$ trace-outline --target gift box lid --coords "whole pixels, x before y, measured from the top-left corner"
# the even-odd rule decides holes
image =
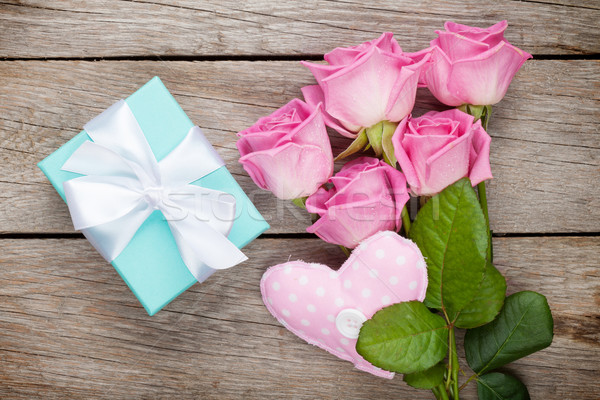
[[[184,264],[167,222],[161,212],[156,209],[139,229],[131,241],[118,257],[113,260],[112,264],[150,315],[154,314],[197,281]],[[125,100],[136,118],[158,162],[172,151],[186,135],[190,129],[194,125],[171,95],[158,77],[154,78]],[[228,238],[241,249],[270,227],[225,167],[224,166],[192,183],[198,185],[232,194],[236,199],[236,218]],[[61,197],[65,200],[63,182],[82,175],[61,170],[62,165],[83,142],[91,139],[84,130],[38,164]]]

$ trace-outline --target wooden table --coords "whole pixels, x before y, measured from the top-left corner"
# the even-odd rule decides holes
[[[550,348],[505,367],[527,383],[533,399],[600,399],[600,285],[599,277],[600,245],[600,61],[600,5],[597,0],[500,1],[403,1],[363,0],[286,2],[229,0],[178,0],[92,1],[4,0],[0,3],[0,328],[0,398],[173,398],[313,398],[430,399],[432,394],[409,389],[399,377],[391,381],[376,378],[300,340],[277,323],[262,304],[258,284],[265,267],[296,258],[338,266],[345,260],[342,252],[303,231],[310,221],[290,204],[277,201],[268,192],[259,192],[238,163],[234,134],[300,94],[300,87],[314,81],[299,59],[315,60],[334,47],[352,45],[377,37],[382,31],[393,31],[405,51],[423,49],[446,19],[483,27],[505,18],[509,20],[508,40],[536,56],[518,74],[504,100],[495,107],[491,124],[493,180],[488,187],[497,268],[506,275],[510,292],[536,289],[547,296],[555,319],[555,340]],[[250,261],[191,288],[155,316],[149,318],[122,280],[81,235],[73,230],[66,207],[35,164],[75,135],[87,121],[118,99],[126,97],[153,76],[159,75],[193,121],[199,124],[273,228],[246,248]],[[424,90],[420,89],[416,113],[441,106]],[[477,398],[473,386],[463,398]],[[336,150],[348,143],[337,139]]]

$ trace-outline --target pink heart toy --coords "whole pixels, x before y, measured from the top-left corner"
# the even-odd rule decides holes
[[[265,273],[261,281],[261,290],[265,306],[279,322],[292,332],[309,343],[317,346],[342,359],[353,362],[356,368],[390,380],[395,374],[376,367],[364,360],[356,351],[355,346],[362,323],[383,307],[396,303],[414,300],[422,301],[425,297],[427,286],[427,271],[424,259],[416,244],[389,230],[378,233],[363,241],[337,272],[322,264],[293,261],[271,267]]]

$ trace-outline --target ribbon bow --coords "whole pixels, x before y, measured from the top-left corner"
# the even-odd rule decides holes
[[[86,175],[64,182],[65,198],[76,230],[81,230],[103,257],[110,262],[116,258],[128,244],[144,221],[156,210],[160,210],[167,221],[184,263],[199,282],[209,277],[205,266],[215,269],[227,269],[248,258],[227,238],[235,218],[235,199],[231,194],[189,184],[221,167],[224,163],[203,135],[199,127],[193,126],[181,143],[158,163],[135,117],[126,102],[121,100],[88,123],[84,128],[93,141],[85,141],[62,166],[63,170]]]

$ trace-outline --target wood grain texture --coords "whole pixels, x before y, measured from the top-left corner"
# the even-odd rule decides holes
[[[600,6],[597,0],[408,0],[404,1],[316,0],[296,1],[240,0],[0,0],[0,58],[18,59],[0,63],[0,399],[57,398],[348,399],[432,399],[431,393],[408,388],[398,376],[390,382],[353,369],[352,365],[302,341],[277,323],[262,304],[258,283],[265,269],[290,258],[339,266],[345,258],[339,249],[320,240],[279,235],[304,232],[310,220],[297,208],[257,188],[239,164],[234,134],[299,95],[301,86],[315,82],[309,72],[294,60],[304,56],[313,59],[337,46],[354,45],[391,30],[406,52],[423,49],[447,20],[483,27],[507,18],[507,39],[522,49],[546,59],[527,62],[514,81],[504,100],[495,107],[489,131],[493,138],[491,158],[495,179],[488,184],[491,224],[495,233],[549,233],[586,232],[594,237],[503,237],[494,239],[495,264],[507,278],[509,291],[535,290],[547,295],[555,321],[555,337],[551,347],[502,368],[526,382],[533,399],[596,400],[600,395],[600,261],[600,60],[545,60],[549,57],[596,55],[600,53]],[[231,171],[272,226],[271,238],[258,238],[245,249],[250,260],[237,268],[220,272],[201,285],[195,285],[153,317],[149,317],[118,275],[83,238],[42,239],[40,234],[69,234],[74,231],[65,205],[35,164],[77,134],[85,123],[120,98],[128,96],[153,76],[158,74],[193,121],[200,125]],[[415,115],[430,109],[444,109],[426,90],[420,90]],[[350,142],[331,133],[335,154]],[[477,398],[474,384],[460,394],[466,400]]]
[[[0,398],[27,398],[43,391],[45,398],[65,397],[134,398],[199,397],[208,399],[249,398],[319,398],[368,399],[396,398],[431,399],[431,394],[410,389],[398,378],[387,381],[353,369],[352,365],[304,342],[278,324],[262,304],[258,282],[267,266],[297,258],[338,267],[345,258],[338,248],[315,239],[258,239],[247,248],[250,260],[237,268],[218,273],[203,284],[194,286],[153,317],[149,317],[113,269],[82,239],[46,239],[42,240],[0,240],[0,251]],[[600,366],[600,278],[596,260],[600,247],[600,238],[496,238],[494,242],[497,268],[506,275],[510,293],[521,290],[537,290],[548,297],[555,321],[555,340],[548,349],[511,364],[504,368],[527,382],[533,399],[596,399],[600,386],[596,376]],[[472,386],[462,398],[471,399],[476,397]]]
[[[67,0],[52,2],[41,0],[3,0],[0,4],[0,57],[101,57],[185,55],[189,56],[322,54],[337,46],[354,45],[374,38],[384,31],[393,31],[405,50],[414,51],[426,47],[446,20],[486,27],[505,18],[510,22],[507,39],[532,54],[590,54],[600,52],[600,34],[597,28],[600,12],[598,2],[593,0],[515,1],[480,0],[474,1],[452,0],[442,2],[433,0],[392,2],[377,0],[367,2],[356,0],[333,1],[323,0],[294,1],[182,0],[101,0],[97,1]]]
[[[272,226],[271,233],[302,233],[310,223],[307,216],[289,202],[278,201],[269,193],[258,189],[238,163],[235,134],[295,97],[301,96],[300,87],[313,82],[311,74],[297,62],[224,62],[80,61],[0,61],[0,159],[3,165],[0,174],[0,232],[72,232],[72,225],[65,206],[35,164],[73,137],[84,124],[118,99],[128,96],[154,75],[159,75],[193,121],[200,125],[226,162],[230,170]],[[498,233],[531,232],[598,232],[600,217],[600,186],[593,183],[600,181],[600,61],[534,61],[525,64],[511,86],[504,100],[495,107],[489,130],[493,138],[491,156],[494,179],[487,185],[492,228]],[[424,89],[419,91],[415,114],[443,107]],[[337,153],[350,142],[332,132],[333,152]]]

